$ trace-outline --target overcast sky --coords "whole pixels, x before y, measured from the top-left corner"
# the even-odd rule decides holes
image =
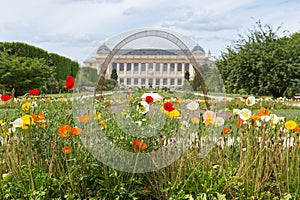
[[[177,32],[188,37],[198,43],[203,47],[205,51],[211,50],[212,55],[217,56],[229,45],[239,38],[238,34],[246,35],[249,29],[253,29],[256,22],[261,20],[262,24],[269,24],[275,29],[281,25],[280,32],[287,31],[291,33],[300,32],[300,0],[295,0],[0,0],[0,41],[19,41],[28,43],[52,52],[66,56],[81,63],[99,46],[108,39],[119,34],[137,29],[152,28],[161,28]]]

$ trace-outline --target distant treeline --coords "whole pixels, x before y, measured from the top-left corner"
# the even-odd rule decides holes
[[[50,93],[56,93],[64,90],[65,78],[69,75],[75,77],[79,69],[79,63],[63,56],[54,53],[50,53],[42,49],[25,43],[17,42],[0,42],[0,86],[2,90],[9,91],[13,88],[15,89],[17,95],[23,95],[27,90],[33,87],[39,89],[43,92]]]

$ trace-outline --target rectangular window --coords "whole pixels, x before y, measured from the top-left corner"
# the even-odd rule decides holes
[[[182,79],[180,77],[177,81],[177,85],[182,85]]]
[[[124,84],[124,78],[120,78],[119,80],[120,84]]]
[[[167,71],[167,63],[163,63],[163,71]]]
[[[124,63],[119,63],[119,69],[120,71],[124,71]]]
[[[127,85],[131,85],[131,78],[127,78]]]
[[[117,69],[117,63],[112,63],[112,69]]]
[[[189,63],[185,63],[185,71],[189,71]]]
[[[156,85],[160,85],[160,78],[156,78]]]
[[[170,81],[170,85],[175,85],[175,81],[174,78],[171,78]]]
[[[141,66],[141,71],[146,71],[146,63],[142,63]]]
[[[150,78],[149,77],[148,82],[149,87],[151,85],[152,87],[153,83],[153,80],[154,79]]]
[[[142,78],[141,81],[141,85],[145,85],[146,83],[146,82],[145,78]]]
[[[148,63],[148,70],[151,71],[153,70],[153,63]]]
[[[127,71],[131,71],[131,63],[127,63]]]
[[[164,78],[163,81],[163,85],[167,85],[167,78]]]
[[[178,63],[177,66],[177,71],[180,71],[181,73],[182,69],[182,63]]]
[[[170,65],[170,71],[175,71],[175,65],[176,64],[172,63]]]
[[[138,71],[139,70],[138,67],[139,69],[139,64],[138,63],[134,63],[134,71]]]
[[[138,78],[134,78],[134,85],[138,85]]]
[[[156,71],[160,71],[160,63],[156,63]]]

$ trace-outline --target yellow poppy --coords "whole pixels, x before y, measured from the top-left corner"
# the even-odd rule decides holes
[[[24,104],[23,103],[21,107],[23,111],[28,111],[30,108],[30,103],[26,102]]]
[[[169,118],[173,119],[180,116],[180,112],[178,110],[174,109],[175,110],[169,111],[171,112],[165,111],[165,113]]]
[[[28,115],[25,115],[21,117],[21,118],[23,122],[23,124],[21,128],[25,130],[29,128],[30,125],[34,124],[34,118],[33,120],[32,116]]]
[[[100,128],[102,129],[106,129],[107,126],[104,120],[102,120],[98,123],[100,124]]]
[[[296,122],[292,120],[290,120],[285,123],[285,128],[289,130],[292,130],[296,128],[297,126]]]

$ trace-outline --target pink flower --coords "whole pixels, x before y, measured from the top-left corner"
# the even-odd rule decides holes
[[[213,123],[216,117],[216,113],[212,111],[208,111],[210,110],[206,111],[205,111],[203,115],[203,121],[204,119],[205,126],[207,126],[212,123]]]

